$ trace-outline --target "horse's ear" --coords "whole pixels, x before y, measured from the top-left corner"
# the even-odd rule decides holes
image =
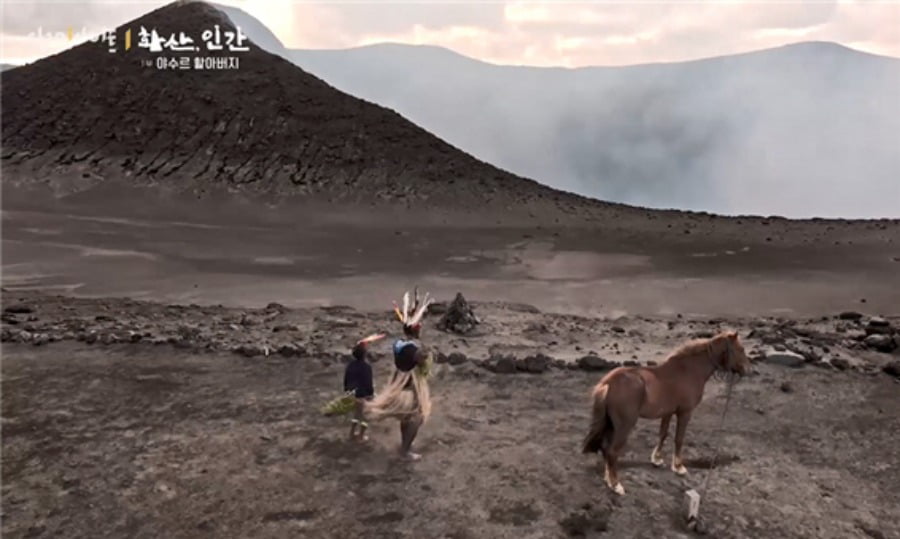
[[[734,341],[738,340],[738,332],[733,330],[731,330],[726,332],[726,336],[730,339]]]

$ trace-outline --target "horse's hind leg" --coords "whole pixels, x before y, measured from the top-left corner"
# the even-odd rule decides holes
[[[687,475],[687,470],[683,463],[682,456],[682,450],[687,426],[691,417],[691,411],[677,412],[677,420],[675,438],[675,449],[672,460],[672,471],[679,475]]]
[[[610,418],[614,425],[614,429],[612,439],[608,448],[604,453],[604,457],[606,464],[606,471],[605,478],[608,486],[617,494],[624,495],[625,490],[618,478],[617,467],[618,460],[624,451],[628,437],[636,424],[638,419],[638,415],[636,411],[632,413],[628,412],[615,414]]]
[[[651,455],[651,461],[654,466],[661,467],[664,465],[664,460],[662,456],[662,451],[668,434],[670,422],[672,415],[670,414],[665,416],[661,420],[659,434],[659,440]]]

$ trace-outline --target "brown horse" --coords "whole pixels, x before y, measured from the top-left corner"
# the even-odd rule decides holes
[[[583,445],[583,453],[602,452],[605,463],[605,482],[615,493],[622,495],[625,491],[618,479],[616,464],[624,449],[629,435],[639,419],[661,419],[658,443],[651,456],[651,462],[658,467],[663,465],[662,448],[667,436],[672,415],[677,417],[674,451],[671,468],[677,475],[687,474],[682,458],[682,450],[686,428],[693,410],[702,400],[705,384],[714,372],[718,370],[743,374],[749,372],[750,362],[736,332],[727,331],[710,338],[689,341],[671,354],[661,365],[652,367],[619,367],[606,374],[592,391],[593,407],[592,421]]]

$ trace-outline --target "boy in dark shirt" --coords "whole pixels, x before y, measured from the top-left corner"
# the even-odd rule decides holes
[[[349,362],[346,368],[344,378],[344,391],[353,394],[356,399],[356,405],[351,423],[350,438],[354,440],[367,441],[368,437],[366,433],[368,426],[364,416],[365,401],[373,399],[374,394],[373,373],[371,365],[367,360],[368,352],[368,344],[383,337],[379,335],[374,335],[358,342],[352,350],[353,360]],[[357,435],[357,427],[359,427],[359,432]]]

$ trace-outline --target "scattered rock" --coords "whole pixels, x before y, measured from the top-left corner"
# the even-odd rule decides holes
[[[900,379],[900,361],[892,361],[882,367],[882,371],[887,374],[894,377]]]
[[[498,357],[492,356],[486,363],[486,367],[493,372],[500,374],[512,374],[518,371],[515,358],[511,357]]]
[[[448,309],[448,304],[445,302],[435,302],[428,305],[427,314],[433,316],[442,315],[446,313]]]
[[[13,314],[29,314],[35,312],[33,307],[29,306],[28,304],[21,304],[12,305],[5,307],[3,310],[4,313]]]
[[[287,332],[298,331],[299,329],[297,326],[288,324],[281,324],[273,327],[272,331],[276,333],[281,332]]]
[[[788,381],[784,381],[780,386],[780,390],[785,393],[793,393],[794,391],[794,386]]]
[[[576,364],[581,370],[592,371],[598,371],[609,370],[619,366],[619,364],[595,355],[589,355],[578,359]]]
[[[822,355],[816,351],[813,347],[808,345],[792,344],[787,347],[787,349],[795,353],[802,355],[807,362],[813,363],[818,362],[822,359]]]
[[[895,341],[890,335],[882,334],[873,334],[866,337],[863,342],[866,346],[879,352],[890,353],[897,347],[897,343]]]
[[[288,310],[282,304],[275,302],[271,302],[266,306],[266,310],[271,311],[277,311],[281,313],[285,312]]]
[[[842,320],[849,320],[856,321],[860,320],[864,316],[860,313],[855,311],[844,311],[838,315],[838,318]]]
[[[890,335],[895,331],[891,326],[890,322],[882,318],[877,318],[877,317],[869,320],[865,328],[866,335],[876,335],[874,334]]]
[[[777,351],[773,350],[765,354],[765,361],[769,363],[792,368],[797,368],[802,367],[805,363],[805,359],[802,355],[788,351]]]
[[[878,327],[890,327],[890,322],[883,318],[879,317],[872,317],[868,322],[867,326]]]
[[[842,358],[833,358],[830,360],[830,364],[837,369],[843,371],[849,369],[851,366],[850,362],[846,359]]]
[[[468,360],[467,356],[461,353],[457,352],[452,352],[447,358],[447,363],[453,366],[460,365],[467,362]]]
[[[625,329],[623,327],[619,326],[613,326],[611,329],[611,331],[615,332],[620,334],[625,333]]]
[[[554,359],[542,354],[539,354],[535,356],[528,356],[518,363],[518,366],[520,370],[531,373],[542,373],[548,370]]]
[[[450,332],[460,334],[465,334],[471,332],[480,322],[471,307],[461,293],[457,293],[455,298],[446,311],[438,323],[438,328]]]
[[[283,344],[278,349],[278,353],[283,356],[288,357],[295,357],[302,356],[306,355],[306,350],[301,346],[294,344]]]
[[[236,346],[232,350],[236,353],[242,355],[246,357],[253,357],[257,356],[266,355],[266,351],[261,346],[249,344]]]

